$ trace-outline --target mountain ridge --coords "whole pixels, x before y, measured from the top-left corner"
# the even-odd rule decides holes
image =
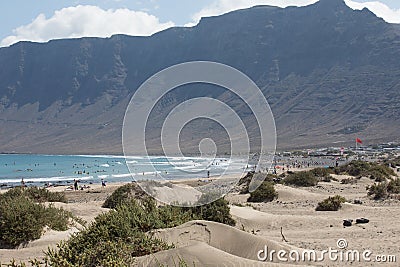
[[[147,37],[116,35],[109,38],[88,37],[75,39],[52,40],[46,43],[21,42],[0,50],[0,151],[8,152],[57,153],[121,153],[121,131],[123,115],[129,99],[137,88],[152,75],[169,66],[188,61],[203,60],[214,61],[230,65],[240,70],[252,78],[263,91],[273,110],[277,124],[279,149],[351,143],[356,135],[373,142],[398,140],[399,120],[399,89],[400,27],[385,22],[368,10],[354,11],[341,0],[323,0],[310,6],[281,8],[261,6],[235,11],[219,16],[202,19],[198,25],[190,28],[174,27]],[[181,101],[197,94],[211,96],[232,103],[239,110],[240,106],[228,92],[203,87],[196,92],[188,90],[173,94],[161,106],[167,111]],[[197,146],[186,134],[185,143],[190,150]],[[158,144],[156,140],[151,145],[153,153],[158,153]],[[250,132],[255,131],[255,126],[249,123]]]

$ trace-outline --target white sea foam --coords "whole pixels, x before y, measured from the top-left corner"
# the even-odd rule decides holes
[[[116,178],[121,178],[130,177],[133,175],[129,173],[127,174],[115,174],[110,176]]]
[[[173,168],[173,169],[178,170],[192,170],[197,168],[194,166],[176,166],[174,167]]]
[[[142,172],[132,173],[132,176],[144,176],[153,175],[155,176],[157,174],[161,174],[164,172],[160,172],[158,171],[156,172]]]
[[[112,155],[67,155],[70,156],[84,157],[91,158],[111,158],[118,159],[122,159],[126,158],[124,156]],[[62,156],[61,154],[60,156]]]
[[[192,161],[170,161],[169,164],[177,166],[175,165],[188,165],[193,166],[195,163]]]
[[[73,176],[63,176],[61,177],[51,177],[31,178],[24,178],[24,182],[29,183],[49,182],[66,181],[73,181],[74,179],[81,180],[88,180],[93,179],[93,176],[85,176],[81,177]],[[21,182],[21,179],[0,179],[0,183],[17,183]]]

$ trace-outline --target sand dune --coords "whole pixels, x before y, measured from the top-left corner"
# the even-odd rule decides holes
[[[160,252],[152,255],[142,257],[137,259],[138,266],[156,266],[158,262],[172,265],[180,259],[184,259],[189,264],[193,264],[196,266],[278,266],[276,259],[274,263],[258,261],[257,252],[266,246],[272,250],[282,250],[299,249],[288,245],[266,239],[237,229],[226,225],[207,221],[191,221],[175,228],[158,230],[153,232],[154,236],[175,245],[177,248],[172,250]]]
[[[149,192],[153,191],[152,196],[158,200],[164,203],[177,203],[182,204],[186,203],[193,204],[197,202],[200,197],[202,193],[194,188],[189,186],[183,185],[168,184],[168,186],[155,186],[151,187],[151,191],[147,191]]]
[[[231,206],[231,213],[237,221],[239,227],[243,227],[246,231],[257,231],[264,230],[264,232],[273,231],[274,236],[280,233],[280,227],[284,226],[284,229],[288,229],[298,228],[304,231],[308,229],[315,229],[315,224],[329,224],[332,220],[329,218],[320,217],[317,221],[315,215],[302,215],[280,214],[274,214],[266,212],[257,211],[250,207],[243,207]]]
[[[164,251],[151,255],[138,258],[135,266],[145,267],[152,266],[159,266],[159,262],[167,266],[178,266],[179,259],[183,259],[190,267],[195,266],[210,266],[243,267],[256,267],[260,266],[265,267],[271,266],[272,267],[283,266],[278,263],[269,263],[246,259],[236,256],[215,248],[203,242],[194,242],[193,244],[185,247]],[[293,265],[287,264],[286,266],[301,266],[299,265]]]
[[[235,227],[204,221],[192,221],[174,228],[158,230],[152,234],[172,244],[177,248],[138,258],[135,266],[176,266],[181,257],[191,266],[216,266],[290,266],[287,262],[277,262],[276,256],[273,262],[259,262],[256,254],[266,246],[271,250],[295,250],[300,252],[309,249],[321,251],[330,247],[337,248],[337,240],[343,238],[347,240],[349,249],[362,251],[369,248],[375,254],[400,256],[399,240],[400,230],[396,222],[400,221],[400,205],[398,200],[373,201],[367,197],[365,186],[374,182],[370,179],[362,178],[355,184],[342,184],[336,181],[319,183],[317,186],[308,188],[297,188],[280,185],[275,185],[279,195],[278,199],[268,203],[246,203],[249,194],[230,193],[225,197],[231,204],[231,213],[237,223]],[[87,191],[66,192],[72,203],[56,203],[76,215],[90,222],[98,214],[105,211],[101,206],[104,200],[117,186],[111,185],[104,188],[94,187]],[[49,231],[41,238],[28,244],[26,248],[15,250],[0,249],[0,258],[3,263],[12,258],[25,261],[31,258],[40,257],[49,244],[54,247],[59,240],[66,239],[75,229],[65,232]],[[329,196],[340,194],[348,200],[339,211],[332,212],[315,211],[317,203]],[[298,263],[322,266],[376,266],[375,262],[339,262],[326,261],[322,262],[303,262]],[[362,217],[369,218],[370,223],[343,228],[343,219],[355,219]],[[387,263],[380,266],[398,266],[398,263]],[[355,199],[361,200],[363,204],[352,204]],[[282,241],[281,226],[287,241]],[[347,177],[335,177],[340,180]]]
[[[279,201],[289,201],[308,200],[318,200],[318,201],[325,198],[327,196],[322,194],[316,193],[312,193],[306,190],[301,188],[297,188],[286,186],[279,184],[278,183],[275,187],[278,193],[279,197]]]
[[[252,203],[245,207],[231,206],[231,213],[237,222],[237,227],[277,242],[283,242],[280,231],[283,227],[283,232],[290,245],[304,249],[311,249],[321,251],[330,248],[337,248],[337,240],[343,238],[347,241],[349,250],[363,251],[367,249],[372,251],[374,255],[400,255],[400,249],[398,245],[399,228],[395,222],[400,220],[400,208],[398,200],[374,201],[367,197],[365,186],[374,182],[367,178],[363,178],[356,184],[343,184],[334,181],[327,183],[321,182],[317,187],[303,188],[294,188],[281,185],[277,185],[279,196],[277,200],[267,203]],[[334,212],[328,211],[315,211],[316,204],[327,197],[340,194],[348,200],[339,211]],[[323,266],[342,266],[346,264],[354,266],[376,266],[376,262],[339,262],[325,261]],[[369,224],[354,224],[350,227],[343,227],[343,219],[354,219],[362,217],[370,219]],[[229,195],[231,203],[238,203],[249,195]],[[362,200],[363,205],[352,204],[353,199]],[[398,263],[388,262],[383,266],[398,266]]]
[[[68,230],[60,232],[52,230],[46,231],[40,239],[30,242],[26,247],[18,249],[0,249],[0,259],[2,263],[9,263],[13,259],[20,261],[28,262],[29,259],[33,259],[35,258],[40,259],[44,257],[43,252],[49,248],[56,248],[56,244],[63,240],[67,240],[70,236],[72,234],[78,231],[80,231],[74,227]]]

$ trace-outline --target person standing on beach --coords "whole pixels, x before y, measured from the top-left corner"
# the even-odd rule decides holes
[[[106,187],[106,181],[105,183],[104,179],[102,179],[101,182],[103,188]]]
[[[77,191],[78,189],[78,180],[74,179],[74,190]]]

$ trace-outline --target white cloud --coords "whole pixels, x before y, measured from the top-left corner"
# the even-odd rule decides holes
[[[203,17],[214,16],[219,15],[235,10],[239,9],[248,8],[257,5],[266,5],[282,7],[293,6],[304,6],[312,4],[319,1],[317,0],[215,0],[214,2],[193,15],[192,17],[193,21],[184,26],[192,26],[198,23],[202,16]],[[383,18],[385,21],[393,23],[400,23],[400,10],[395,10],[391,9],[386,5],[379,2],[370,2],[360,3],[353,1],[349,0],[345,0],[346,4],[353,9],[362,9],[366,7],[376,14],[379,17]]]
[[[158,18],[145,12],[126,9],[114,9],[104,10],[96,6],[84,5],[64,8],[56,11],[52,17],[46,18],[44,14],[41,14],[36,18],[30,24],[21,26],[13,30],[13,35],[6,37],[1,41],[0,46],[7,46],[22,40],[29,41],[45,42],[52,39],[86,37],[108,37],[114,34],[123,34],[141,36],[147,36],[164,29],[174,26],[174,22],[161,23]]]
[[[382,3],[377,1],[360,3],[349,0],[345,0],[346,4],[353,9],[357,10],[361,10],[366,7],[367,8],[374,13],[379,17],[383,18],[386,21],[390,23],[400,23],[400,9],[392,9],[386,5]]]

